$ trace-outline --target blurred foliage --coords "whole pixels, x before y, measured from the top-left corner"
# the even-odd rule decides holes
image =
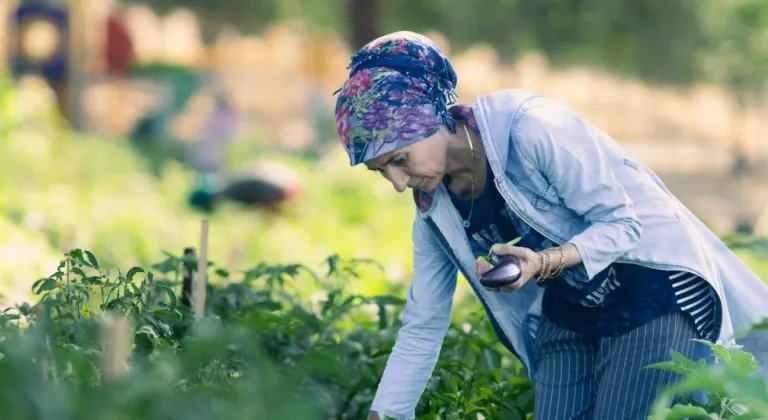
[[[154,178],[148,169],[149,165],[129,143],[78,135],[69,131],[53,113],[51,93],[40,86],[11,87],[7,79],[0,79],[0,150],[0,224],[0,292],[10,298],[29,289],[28,280],[42,275],[53,267],[62,251],[76,247],[87,247],[100,255],[105,266],[147,264],[163,251],[180,252],[185,246],[197,246],[201,215],[186,206],[186,198],[195,181],[195,172],[177,162],[164,162],[162,177]],[[392,193],[391,186],[378,180],[375,174],[350,168],[341,154],[333,153],[317,161],[270,154],[249,138],[232,147],[232,164],[241,164],[251,157],[281,161],[296,169],[301,176],[302,195],[275,215],[227,204],[211,216],[210,255],[224,266],[238,266],[255,256],[267,262],[296,261],[313,266],[323,262],[323,256],[335,253],[345,257],[374,257],[386,267],[387,277],[376,274],[362,276],[366,281],[352,285],[357,291],[384,292],[408,276],[410,269],[410,225],[414,212],[411,197]]]
[[[746,264],[761,278],[768,283],[768,237],[756,237],[751,235],[741,234],[731,234],[723,237],[723,242]]]
[[[699,14],[707,6],[708,0],[621,0],[617,1],[591,0],[564,1],[556,0],[519,0],[518,16],[526,17],[519,22],[537,39],[536,46],[547,53],[554,65],[567,65],[575,63],[582,63],[606,67],[616,72],[650,81],[686,84],[701,77],[697,53],[705,44],[704,29],[701,24]]]
[[[353,419],[365,416],[396,335],[402,308],[401,294],[411,266],[410,225],[414,210],[409,196],[392,194],[391,187],[365,171],[349,168],[343,155],[332,153],[316,161],[271,155],[252,141],[239,142],[232,150],[232,164],[256,155],[286,161],[303,174],[305,195],[277,216],[228,207],[211,217],[210,257],[222,265],[211,265],[206,319],[195,322],[178,297],[181,259],[175,255],[185,246],[197,246],[200,216],[186,207],[185,197],[194,181],[192,171],[178,163],[166,162],[158,179],[151,176],[147,163],[128,144],[72,134],[52,112],[50,92],[26,86],[19,89],[0,76],[0,209],[0,291],[15,301],[43,298],[46,316],[40,319],[28,303],[6,310],[0,321],[0,404],[7,419],[174,418],[279,418]],[[722,55],[735,74],[720,73],[719,80],[732,86],[760,86],[762,73],[742,67],[757,66],[764,57],[756,34],[761,26],[742,10],[760,11],[760,2],[718,3],[722,11],[705,15],[711,27],[729,31],[714,38],[728,45],[715,48],[703,25],[678,38],[675,26],[699,25],[706,3],[667,2],[669,16],[660,16],[661,2],[607,3],[596,1],[569,2],[487,1],[479,3],[388,2],[386,29],[441,29],[457,47],[478,41],[495,43],[508,56],[528,48],[541,48],[564,64],[571,61],[606,62],[623,72],[666,81],[716,76],[715,72],[698,75],[700,60]],[[437,368],[417,409],[421,420],[528,418],[533,404],[533,391],[518,362],[501,348],[476,300],[459,299]],[[681,372],[687,380],[664,394],[654,418],[756,418],[765,415],[765,381],[752,375],[752,355],[714,345],[713,350],[721,362],[716,370],[677,357],[657,367]],[[129,376],[115,383],[102,383],[99,315],[106,310],[128,315],[134,327]],[[330,25],[338,18],[327,4],[284,1],[272,9],[267,2],[237,2],[265,12],[255,17],[237,8],[239,19],[255,28],[271,19],[324,9],[317,19]],[[734,236],[725,240],[757,272],[768,279],[765,240]],[[709,391],[710,401],[703,405],[688,401],[668,411],[663,403],[692,388]],[[227,1],[187,1],[185,5],[225,17]],[[653,32],[631,13],[665,22]],[[488,25],[468,25],[460,16],[481,16]],[[61,252],[78,247],[92,249],[96,255],[75,249],[60,262]],[[237,269],[255,260],[263,261],[247,271]],[[26,295],[34,279],[53,273],[34,283],[34,294]],[[665,39],[680,39],[673,51]],[[383,265],[362,264],[370,256]],[[157,7],[172,6],[169,0],[158,0]],[[692,8],[688,17],[678,16],[686,6]],[[167,250],[166,260],[152,263]],[[733,21],[747,30],[728,27]],[[556,39],[573,39],[569,46]],[[150,268],[115,269],[137,265]]]
[[[741,106],[745,106],[754,101],[763,99],[766,92],[766,81],[768,73],[768,2],[761,0],[735,0],[718,2],[710,11],[706,22],[709,36],[706,67],[711,77],[731,90],[739,101]]]
[[[0,398],[4,419],[186,419],[365,419],[398,331],[404,303],[402,299],[386,295],[363,296],[349,293],[345,285],[358,280],[359,267],[370,262],[329,257],[322,274],[299,264],[275,265],[261,263],[249,270],[232,273],[210,262],[207,269],[225,280],[207,287],[204,316],[196,318],[178,295],[188,267],[197,267],[196,260],[172,255],[148,269],[137,267],[115,272],[105,269],[93,253],[77,249],[68,252],[52,274],[35,282],[32,289],[41,298],[35,306],[24,302],[0,313]],[[416,409],[418,420],[531,419],[535,393],[519,362],[500,346],[483,312],[458,306],[461,323],[452,322],[442,346],[437,366]],[[672,351],[672,360],[649,367],[680,373],[685,379],[678,385],[662,391],[652,420],[764,418],[768,413],[766,379],[754,376],[754,357],[740,350],[711,344],[718,368],[693,362]],[[126,318],[129,322],[125,359],[117,358],[100,317],[105,314]],[[671,398],[700,390],[710,392],[706,405],[684,399],[670,410]],[[310,300],[297,293],[306,283],[315,283],[321,292]]]
[[[648,420],[678,420],[687,419],[694,420],[729,419],[738,420],[768,418],[768,382],[764,375],[757,375],[757,364],[753,355],[736,346],[727,347],[702,340],[694,340],[709,347],[712,351],[710,358],[715,360],[715,369],[704,360],[694,362],[671,350],[671,360],[649,366],[648,368],[660,369],[682,375],[682,380],[662,391],[655,402],[653,413]],[[706,400],[701,402],[689,397],[694,392],[706,392]],[[760,329],[765,330],[765,326],[755,326],[755,330]],[[677,399],[677,403],[673,407],[671,403]]]
[[[197,262],[170,255],[151,269],[136,267],[117,273],[104,269],[95,254],[77,249],[66,254],[52,274],[35,282],[34,291],[41,299],[38,305],[21,304],[0,314],[0,399],[4,419],[179,419],[359,419],[365,417],[397,333],[404,301],[387,295],[362,296],[349,293],[344,285],[356,281],[362,262],[329,257],[323,275],[300,265],[271,265],[262,263],[251,269],[231,274],[211,263],[209,269],[229,279],[228,283],[208,286],[205,317],[197,320],[177,296],[185,262],[195,267]],[[487,419],[522,418],[532,410],[533,394],[530,382],[523,379],[520,364],[508,356],[495,338],[486,319],[479,313],[464,313],[462,325],[453,324],[448,332],[437,368],[418,408],[419,419],[476,419],[479,412]],[[133,327],[128,375],[108,382],[102,374],[103,353],[99,317],[106,312],[127,317]],[[310,301],[299,295],[297,284],[315,283],[323,293]]]
[[[768,10],[768,2],[760,0],[479,0],[475,2],[456,0],[388,0],[381,3],[380,21],[375,26],[386,32],[406,29],[416,31],[436,30],[444,34],[452,46],[462,49],[478,43],[486,43],[495,48],[502,58],[512,59],[531,49],[541,50],[555,66],[582,64],[603,67],[611,71],[653,82],[686,85],[701,80],[715,80],[741,92],[761,92],[766,78],[765,63],[768,58],[766,35]],[[320,2],[308,0],[221,0],[214,2],[203,0],[155,0],[146,3],[162,13],[177,7],[187,7],[201,14],[204,32],[212,34],[226,22],[248,32],[258,32],[274,21],[297,18],[324,27],[331,27],[349,39],[354,15],[351,2],[339,0]],[[145,3],[140,0],[128,0],[135,3]]]

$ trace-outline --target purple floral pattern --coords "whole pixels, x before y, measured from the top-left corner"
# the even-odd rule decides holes
[[[452,117],[446,112],[447,106],[455,97],[456,74],[448,61],[434,42],[421,35],[410,32],[397,32],[376,39],[361,49],[352,59],[350,76],[340,90],[335,112],[337,132],[353,166],[420,140],[430,137],[438,131],[441,125],[447,124],[452,131]]]

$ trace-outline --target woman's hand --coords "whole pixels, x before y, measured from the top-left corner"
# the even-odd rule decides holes
[[[487,290],[503,292],[515,292],[521,288],[541,271],[541,257],[531,249],[503,244],[497,244],[492,247],[491,251],[499,256],[512,255],[518,257],[521,263],[522,272],[519,280],[508,286],[497,289],[490,289],[486,288]],[[478,277],[488,271],[493,267],[490,263],[483,259],[476,260],[476,274]]]

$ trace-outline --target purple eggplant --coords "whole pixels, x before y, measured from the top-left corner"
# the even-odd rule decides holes
[[[489,288],[498,288],[508,286],[516,282],[521,277],[522,271],[520,259],[515,256],[510,255],[500,256],[493,254],[491,259],[494,264],[493,268],[480,276],[480,281],[483,286]]]
[[[488,261],[492,264],[490,265],[496,266],[500,264],[505,256],[501,255],[501,256],[492,252],[490,252],[488,257]]]

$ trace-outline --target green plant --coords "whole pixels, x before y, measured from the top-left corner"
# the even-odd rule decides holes
[[[241,273],[241,278],[211,263],[208,269],[220,279],[208,285],[205,317],[197,320],[178,295],[185,268],[197,266],[191,258],[170,255],[150,269],[134,268],[113,273],[103,268],[93,253],[77,249],[67,253],[53,274],[34,283],[37,305],[22,304],[5,310],[0,320],[0,402],[6,419],[46,418],[67,419],[141,418],[150,419],[267,418],[364,419],[396,335],[403,301],[391,296],[364,296],[346,293],[344,285],[354,280],[371,261],[342,259],[335,255],[326,260],[327,270],[322,276],[302,265],[271,265],[263,263]],[[481,412],[487,419],[525,418],[532,408],[532,389],[515,360],[505,356],[481,314],[467,314],[463,324],[453,324],[446,338],[438,367],[418,408],[419,419],[476,419]],[[127,317],[133,326],[129,374],[115,382],[102,380],[101,314],[111,313]],[[320,298],[304,299],[295,292],[305,283],[316,283],[324,292]]]
[[[725,346],[701,340],[695,340],[711,348],[716,363],[713,367],[707,364],[705,360],[693,361],[671,350],[672,361],[652,365],[648,368],[662,369],[682,375],[684,379],[660,393],[649,420],[710,419],[758,420],[768,418],[768,382],[765,377],[757,374],[757,364],[753,355],[744,351],[738,346]],[[704,404],[690,396],[698,391],[706,394]]]
[[[222,417],[236,419],[364,419],[396,336],[404,301],[388,295],[363,296],[346,292],[348,282],[356,281],[364,268],[377,265],[371,260],[343,259],[335,255],[326,259],[327,270],[322,275],[300,264],[274,265],[262,263],[236,274],[210,263],[207,268],[216,278],[207,287],[204,317],[195,318],[180,291],[183,276],[198,265],[193,256],[166,254],[166,258],[148,269],[136,267],[114,273],[102,267],[94,253],[77,249],[68,252],[52,274],[34,283],[33,290],[40,300],[34,305],[24,303],[4,310],[0,318],[0,402],[6,419],[205,419]],[[460,305],[444,341],[438,364],[417,408],[417,418],[434,420],[531,419],[535,393],[520,364],[499,345],[483,313]],[[740,349],[709,344],[718,362],[713,367],[701,361],[693,362],[672,351],[672,361],[649,366],[682,374],[684,380],[661,393],[650,419],[756,419],[768,417],[768,385],[763,377],[755,376],[755,357]],[[105,381],[102,315],[109,313],[126,317],[133,327],[126,375]],[[307,299],[296,292],[310,283],[323,293]],[[709,392],[705,405],[687,397],[691,391]]]

